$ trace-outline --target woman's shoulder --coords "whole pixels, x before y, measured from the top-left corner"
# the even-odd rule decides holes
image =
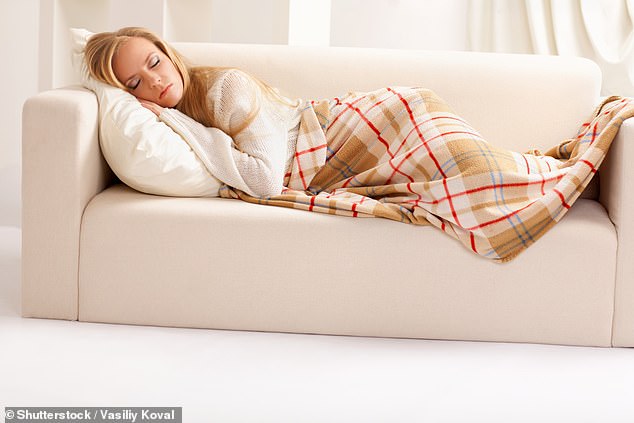
[[[210,88],[210,94],[213,93],[219,96],[224,96],[243,92],[245,90],[249,90],[254,88],[255,82],[251,76],[243,70],[236,68],[225,68],[219,70],[216,75],[216,76],[209,86]]]
[[[259,97],[256,83],[250,77],[247,73],[239,69],[234,68],[220,69],[213,79],[208,85],[207,100],[209,107],[217,110],[219,105],[222,110],[244,107],[250,107],[253,101]]]
[[[249,114],[249,111],[259,107],[259,94],[256,83],[252,81],[249,75],[245,72],[236,68],[224,68],[215,70],[213,78],[208,82],[207,101],[207,106],[217,123],[221,129],[229,125],[228,119],[242,119]]]

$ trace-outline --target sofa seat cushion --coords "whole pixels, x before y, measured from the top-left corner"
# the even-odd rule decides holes
[[[512,262],[500,264],[479,257],[432,226],[415,226],[378,218],[348,218],[218,198],[175,198],[141,194],[123,185],[113,185],[93,198],[87,207],[82,220],[79,275],[79,321],[187,327],[376,336],[548,343],[610,346],[615,272],[616,232],[603,207],[595,201],[579,199],[560,223]]]

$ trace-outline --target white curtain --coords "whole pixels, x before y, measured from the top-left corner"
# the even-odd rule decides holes
[[[634,0],[469,0],[468,23],[469,49],[476,51],[527,53],[586,57],[595,61],[601,68],[603,75],[602,95],[617,95],[634,96]]]

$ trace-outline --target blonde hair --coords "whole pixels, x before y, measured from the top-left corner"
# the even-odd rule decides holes
[[[116,78],[113,68],[113,59],[122,45],[132,37],[144,38],[150,41],[170,59],[180,74],[183,82],[183,95],[176,108],[206,126],[211,127],[217,127],[212,111],[207,105],[207,91],[223,71],[236,68],[205,66],[192,66],[188,64],[185,58],[167,43],[151,31],[140,27],[126,27],[114,32],[104,32],[95,34],[88,39],[84,52],[86,64],[92,77],[107,84],[129,91],[129,89]],[[267,84],[248,73],[243,71],[259,88],[260,92],[249,92],[252,106],[244,122],[232,131],[229,135],[234,136],[248,126],[260,110],[260,103],[258,94],[263,93],[268,97],[282,104],[289,106],[298,105],[290,102]]]

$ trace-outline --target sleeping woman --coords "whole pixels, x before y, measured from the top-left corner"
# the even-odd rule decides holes
[[[130,92],[162,121],[184,137],[213,176],[224,183],[222,196],[258,203],[350,216],[382,217],[413,224],[431,224],[459,240],[469,249],[485,257],[502,261],[510,260],[538,239],[563,216],[593,178],[615,134],[609,128],[634,113],[629,99],[609,98],[598,108],[593,121],[584,124],[575,138],[564,141],[544,154],[534,151],[525,154],[492,146],[430,90],[417,87],[387,87],[364,93],[352,92],[342,96],[318,101],[291,100],[257,78],[239,69],[191,65],[161,38],[144,28],[124,28],[118,31],[95,34],[87,42],[84,55],[92,78]]]
[[[298,107],[291,107],[291,102],[257,79],[237,69],[205,67],[188,67],[182,57],[164,41],[145,28],[124,28],[119,31],[95,34],[86,42],[85,55],[89,71],[95,79],[126,90],[138,98],[141,104],[153,112],[164,122],[175,130],[183,126],[200,138],[213,140],[215,151],[210,156],[216,177],[230,186],[257,197],[279,194],[282,190],[285,164],[288,168],[287,152],[293,151],[293,143],[296,139],[299,120]],[[222,132],[209,133],[203,127],[219,128]]]

